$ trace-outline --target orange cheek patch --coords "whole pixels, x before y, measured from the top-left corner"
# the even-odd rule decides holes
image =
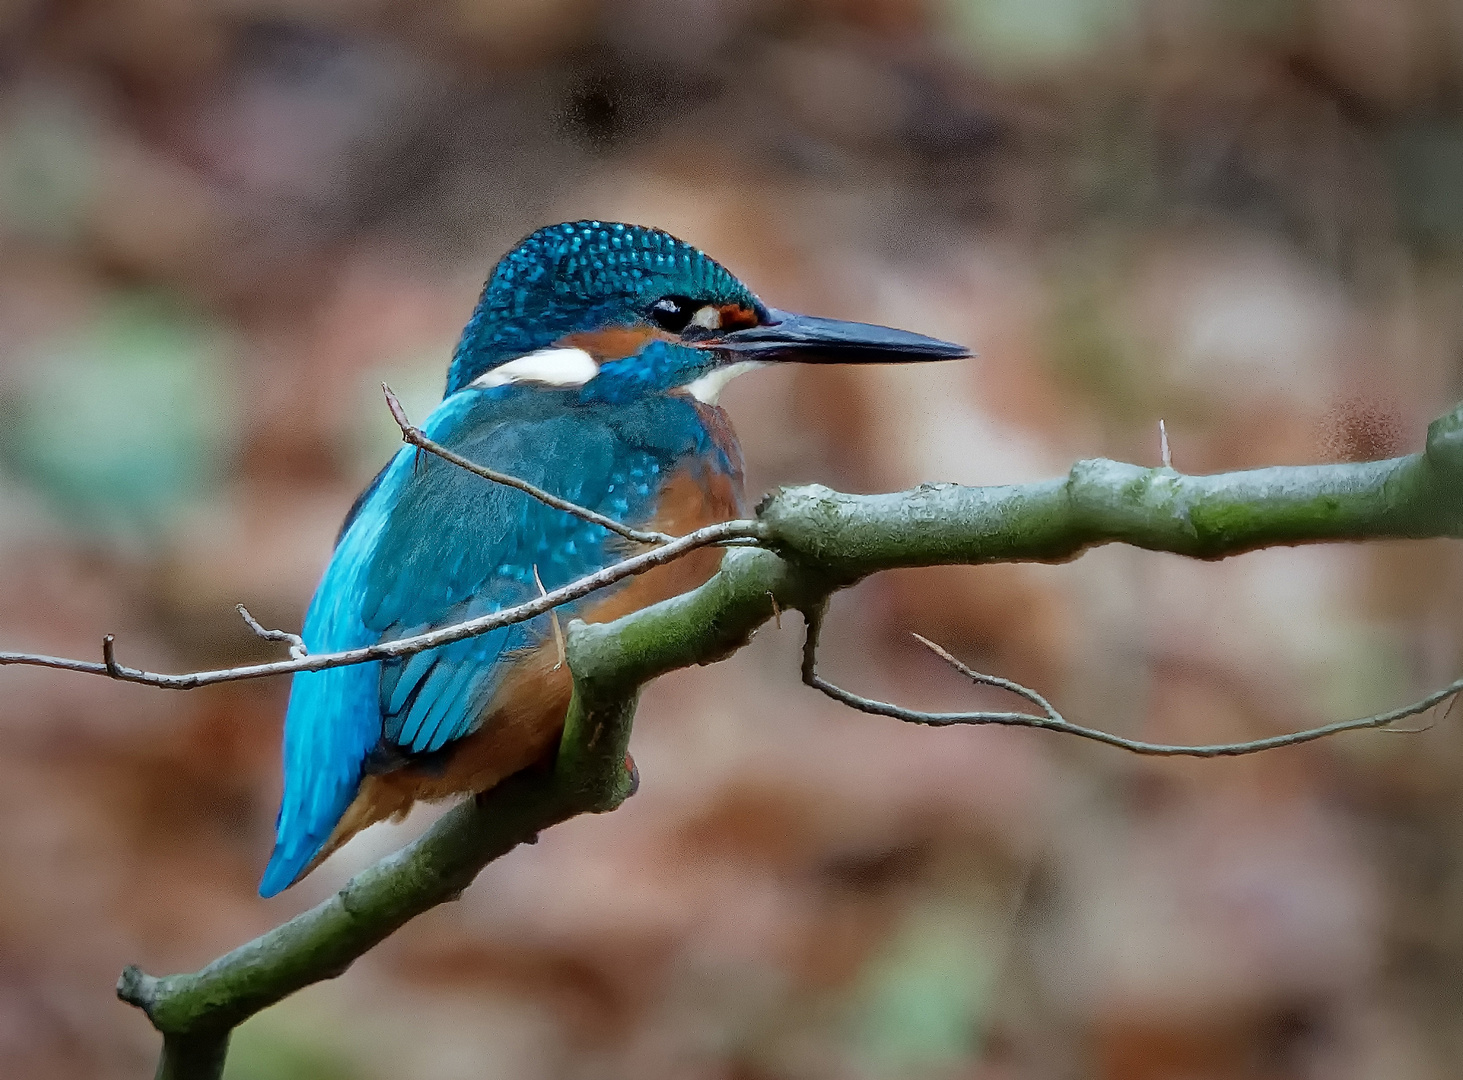
[[[614,360],[636,355],[652,340],[679,341],[677,336],[650,326],[636,326],[609,327],[601,329],[570,334],[556,342],[557,347],[582,349],[598,361]]]
[[[720,329],[726,332],[749,328],[759,325],[759,320],[755,311],[736,305],[724,305],[719,307],[720,321]]]

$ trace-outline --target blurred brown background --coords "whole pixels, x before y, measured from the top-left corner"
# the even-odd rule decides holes
[[[1193,472],[1406,453],[1463,388],[1463,5],[1447,0],[376,0],[6,0],[0,4],[0,645],[90,656],[113,631],[125,661],[178,671],[270,656],[233,614],[241,600],[268,624],[296,627],[345,508],[396,442],[377,388],[387,378],[421,418],[440,394],[449,350],[495,257],[535,226],[585,215],[660,225],[707,249],[778,306],[890,323],[972,344],[982,358],[930,370],[763,371],[728,391],[755,490],[801,480],[869,492],[930,481],[1013,482],[1058,474],[1085,455],[1156,463],[1161,416],[1179,468]],[[1416,735],[1361,734],[1236,762],[1151,762],[1040,733],[917,729],[843,711],[797,684],[798,627],[794,618],[724,665],[670,676],[648,690],[633,743],[644,786],[620,813],[572,822],[491,867],[460,902],[421,918],[338,979],[258,1016],[236,1035],[232,1080],[965,1077],[982,1080],[1298,1078],[1425,1080],[1463,1075],[1463,717]],[[158,1044],[144,1018],[112,997],[120,966],[189,970],[312,903],[424,824],[374,830],[280,899],[255,897],[276,807],[283,681],[170,694],[61,673],[0,672],[0,1072],[9,1077],[148,1077]],[[918,630],[975,664],[1038,685],[1080,721],[1154,739],[1209,741],[1257,736],[1403,703],[1463,670],[1463,556],[1442,542],[1270,551],[1211,565],[1108,547],[1069,565],[890,573],[836,601],[825,669],[859,690],[933,708],[985,701],[910,641]]]

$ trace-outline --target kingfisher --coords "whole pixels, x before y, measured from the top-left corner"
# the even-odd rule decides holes
[[[716,396],[730,378],[755,366],[784,362],[839,363],[930,361],[969,356],[960,345],[886,327],[793,314],[768,307],[721,264],[664,231],[630,224],[579,221],[542,228],[526,238],[496,264],[452,355],[444,398],[420,427],[426,436],[465,457],[631,526],[674,535],[745,515],[740,447]],[[293,884],[359,831],[378,821],[401,818],[416,803],[479,793],[554,754],[572,691],[548,614],[406,657],[295,674],[283,731],[284,786],[272,855],[258,890],[268,898]],[[404,445],[355,502],[308,610],[301,638],[311,654],[347,650],[412,635],[516,605],[621,560],[633,543],[597,524]],[[717,570],[722,552],[709,547],[566,606],[566,613],[589,622],[607,621],[698,586]]]

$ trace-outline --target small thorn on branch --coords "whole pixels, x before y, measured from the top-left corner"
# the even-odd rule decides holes
[[[1173,468],[1169,441],[1164,420],[1160,418],[1158,422],[1159,431],[1161,464],[1163,468],[1168,469]]]
[[[1056,725],[1066,725],[1067,721],[1041,694],[1012,680],[975,671],[960,661],[941,646],[917,633],[911,633],[914,638],[961,674],[975,683],[1005,690],[1023,698],[1040,709],[1047,720]]]
[[[556,609],[552,609],[548,612],[551,622],[552,634],[557,654],[557,660],[552,670],[557,671],[561,669],[566,662],[566,648],[565,639]],[[532,568],[534,580],[538,588],[541,598],[548,595],[540,576],[537,564],[533,564]]]
[[[1404,728],[1388,726],[1374,728],[1378,733],[1407,734],[1420,734],[1431,730],[1437,726],[1439,722],[1446,722],[1451,715],[1459,699],[1459,695],[1454,694],[1448,702],[1447,708],[1443,712],[1441,718],[1436,717],[1436,706],[1432,707],[1434,715],[1426,724]]]
[[[1404,734],[1409,735],[1426,733],[1437,726],[1437,722],[1434,718],[1424,725],[1401,728],[1397,727],[1381,727],[1373,729],[1377,734]]]
[[[115,657],[115,637],[111,634],[106,634],[103,639],[102,644],[103,662],[108,676],[115,679],[121,679],[121,672]]]
[[[256,620],[243,604],[237,604],[236,609],[251,630],[262,639],[272,641],[281,641],[289,643],[289,653],[292,659],[301,659],[309,654],[302,637],[287,631],[266,628]]]
[[[412,434],[421,434],[409,421],[399,399],[387,383],[382,382],[381,386],[391,415],[402,431],[404,442],[413,443]]]
[[[423,442],[425,437],[420,430],[410,423],[398,398],[388,384],[383,381],[381,385],[389,411],[400,429],[403,440],[406,444],[416,447],[418,452],[413,461],[413,475],[417,475],[422,463]]]

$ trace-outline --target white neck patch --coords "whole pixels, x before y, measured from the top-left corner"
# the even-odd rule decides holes
[[[599,365],[588,352],[577,348],[552,348],[537,351],[499,365],[475,379],[470,385],[476,387],[493,387],[505,385],[529,383],[552,387],[577,387],[585,385],[599,374]]]
[[[716,405],[720,393],[731,380],[742,373],[764,366],[764,363],[756,361],[742,361],[715,368],[692,382],[685,384],[683,388],[697,400],[707,404]]]

